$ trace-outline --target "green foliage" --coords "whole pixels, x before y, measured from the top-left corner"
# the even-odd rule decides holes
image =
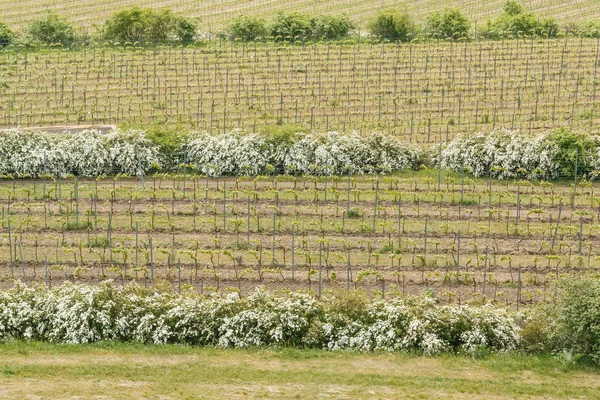
[[[41,44],[58,44],[67,45],[73,43],[76,38],[75,32],[72,26],[64,17],[51,13],[43,17],[32,22],[27,29],[27,36],[31,42]]]
[[[520,326],[520,335],[521,337],[520,348],[529,353],[542,354],[546,354],[551,353],[554,349],[558,347],[554,340],[553,332],[553,328],[555,324],[556,315],[555,310],[552,306],[541,304],[527,310],[526,312],[518,317],[518,323]]]
[[[488,33],[491,37],[496,38],[507,35],[512,37],[531,36],[556,37],[558,34],[558,26],[553,18],[541,18],[529,10],[525,9],[520,3],[514,0],[508,0],[504,5],[502,14],[497,18],[488,24]]]
[[[113,41],[124,42],[144,42],[165,41],[172,40],[182,42],[188,42],[194,39],[196,32],[196,24],[193,20],[175,15],[169,10],[156,11],[152,9],[144,9],[137,7],[133,7],[119,11],[113,14],[105,23],[102,35],[104,39]]]
[[[307,129],[301,125],[287,124],[282,125],[278,125],[266,126],[260,129],[260,133],[264,135],[267,142],[276,146],[285,145],[289,145],[293,143],[297,140],[298,133],[306,133]]]
[[[571,31],[577,36],[587,37],[592,38],[600,38],[600,20],[596,21],[589,21],[579,25],[575,25],[571,27]]]
[[[588,357],[595,363],[600,365],[600,277],[586,279],[571,279],[561,282],[560,287],[563,293],[562,300],[559,311],[559,324],[563,348]]]
[[[584,278],[564,278],[557,285],[559,297],[556,304],[540,304],[528,310],[519,317],[521,348],[528,352],[544,354],[553,353],[558,354],[560,360],[567,363],[574,364],[579,360],[591,362],[600,365],[600,279],[596,277],[588,277]]]
[[[369,32],[373,35],[391,41],[408,41],[412,25],[411,19],[408,14],[394,9],[388,9],[378,13],[368,26]]]
[[[197,23],[192,19],[184,17],[175,17],[174,25],[175,25],[174,33],[178,41],[185,43],[193,42],[195,39],[197,31]]]
[[[303,14],[294,12],[292,13],[278,13],[275,19],[268,28],[269,35],[277,40],[293,40],[299,38],[311,37],[311,24],[309,18]]]
[[[350,31],[355,28],[355,24],[350,20],[348,16],[344,14],[338,15],[326,15],[310,18],[311,36],[318,39],[338,40],[347,37]]]
[[[547,139],[556,145],[558,149],[553,156],[553,162],[559,166],[560,174],[567,177],[572,177],[575,172],[575,165],[577,159],[578,175],[593,170],[592,164],[596,151],[596,144],[589,135],[574,132],[564,129],[553,132]]]
[[[180,156],[181,148],[187,141],[189,137],[189,131],[181,127],[168,125],[158,124],[138,126],[134,124],[123,124],[123,129],[144,129],[146,138],[148,139],[159,148],[161,160],[161,165],[166,169],[174,168],[183,162]]]
[[[427,33],[433,37],[447,39],[455,39],[468,37],[471,24],[468,18],[457,8],[445,8],[444,10],[432,12],[427,19]]]
[[[263,18],[243,15],[234,19],[228,27],[226,31],[230,38],[235,39],[239,39],[245,41],[251,41],[259,39],[265,36],[267,32],[266,23]]]
[[[558,36],[559,30],[559,26],[553,18],[542,18],[538,20],[537,26],[535,32],[537,36],[549,38],[553,38]]]
[[[360,218],[361,214],[360,210],[356,208],[350,208],[346,213],[346,217],[351,219],[355,219]]]
[[[518,1],[514,0],[509,0],[504,4],[503,9],[503,11],[506,15],[511,16],[515,16],[523,14],[526,10],[524,8]]]
[[[15,36],[12,30],[5,24],[0,22],[0,47],[4,47],[9,45],[12,43],[15,38]]]
[[[356,290],[348,291],[339,290],[334,292],[332,296],[324,298],[325,308],[325,312],[331,312],[341,314],[353,319],[361,320],[367,316],[367,308],[370,302],[370,301],[365,292]]]
[[[333,40],[342,39],[346,37],[351,29],[355,27],[354,23],[344,14],[336,15],[328,15],[312,17],[299,13],[279,13],[267,28],[265,20],[259,17],[242,16],[234,19],[225,32],[233,39],[240,39],[244,41],[250,41],[262,38],[268,35],[278,40],[292,40],[300,38],[308,38]]]

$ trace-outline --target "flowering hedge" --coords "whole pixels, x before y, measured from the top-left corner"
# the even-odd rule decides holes
[[[333,350],[345,349],[394,351],[399,350],[414,350],[432,354],[448,351],[472,352],[477,349],[504,350],[515,349],[519,339],[516,326],[506,312],[486,306],[477,308],[466,306],[439,306],[430,298],[368,302],[361,313],[343,312],[326,301],[319,301],[306,294],[291,294],[286,297],[275,297],[260,288],[246,299],[240,299],[237,295],[201,297],[194,295],[180,295],[146,290],[136,286],[116,287],[111,282],[104,282],[99,287],[67,284],[50,290],[18,284],[12,289],[0,292],[0,341],[18,339],[47,341],[55,343],[85,343],[101,341],[129,341],[160,344],[171,343],[228,347],[265,346],[290,346],[319,348]]]
[[[363,174],[377,174],[417,168],[424,164],[439,165],[443,168],[458,171],[464,169],[476,176],[486,176],[491,172],[494,177],[503,178],[550,179],[573,176],[576,163],[578,174],[592,179],[600,175],[600,136],[561,130],[532,135],[506,130],[460,136],[444,147],[439,154],[436,148],[430,153],[425,149],[407,143],[393,136],[374,133],[363,137],[356,133],[344,134],[335,132],[321,133],[295,133],[282,138],[266,134],[252,134],[237,130],[222,134],[195,133],[179,136],[178,132],[171,133],[180,138],[169,152],[145,135],[144,131],[134,130],[123,132],[115,130],[105,134],[90,129],[74,134],[52,134],[11,129],[0,131],[0,175],[12,175],[17,177],[64,176],[69,174],[92,177],[117,174],[138,175],[156,168],[176,169],[185,161],[203,173],[213,176],[273,174],[277,173],[322,175]]]
[[[331,175],[347,173],[349,168],[354,174],[383,173],[418,167],[421,160],[421,150],[394,137],[377,134],[362,136],[355,133],[343,134],[335,132],[321,133],[298,133],[291,140],[283,141],[270,140],[268,136],[257,134],[247,134],[238,129],[226,134],[211,135],[206,133],[197,135],[182,149],[187,152],[188,162],[198,166],[201,171],[212,175],[251,175],[275,172],[293,174],[297,173],[302,174]]]
[[[131,130],[126,132],[114,130],[106,134],[93,130],[86,130],[73,134],[56,134],[26,131],[19,129],[0,130],[0,174],[21,177],[29,176],[38,177],[44,175],[64,177],[69,174],[89,177],[122,173],[130,175],[139,175],[141,168],[145,173],[158,163],[158,147],[145,137],[142,131]]]
[[[456,171],[466,170],[476,176],[488,175],[491,170],[493,176],[500,178],[521,177],[531,179],[550,179],[562,177],[572,177],[577,159],[579,175],[586,175],[591,178],[597,177],[596,171],[600,169],[600,136],[565,131],[547,132],[536,135],[528,135],[518,131],[500,130],[489,133],[480,133],[461,136],[449,143],[441,152],[441,167]]]

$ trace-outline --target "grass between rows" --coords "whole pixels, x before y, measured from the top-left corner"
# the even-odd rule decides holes
[[[568,365],[551,356],[529,356],[517,354],[498,354],[477,358],[462,356],[427,357],[401,353],[367,353],[290,349],[257,349],[231,350],[208,348],[110,343],[87,345],[55,345],[43,343],[18,342],[0,343],[0,398],[94,398],[122,399],[127,398],[160,399],[171,398],[385,398],[454,398],[459,399],[568,398],[591,399],[598,398],[600,391],[600,370],[587,367]]]

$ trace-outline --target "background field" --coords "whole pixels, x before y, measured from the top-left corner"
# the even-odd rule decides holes
[[[388,7],[405,7],[416,20],[424,19],[430,11],[442,8],[449,3],[439,0],[394,1],[390,0],[363,1],[357,0],[326,1],[304,0],[292,2],[281,2],[261,0],[244,1],[240,0],[219,1],[209,0],[198,1],[148,0],[127,1],[113,0],[92,1],[86,0],[67,1],[47,0],[26,0],[22,1],[0,0],[0,13],[3,21],[16,28],[34,19],[47,10],[54,11],[68,18],[78,26],[89,27],[102,24],[108,15],[119,9],[135,5],[157,8],[166,7],[186,15],[200,18],[203,31],[213,31],[222,29],[232,18],[241,14],[269,16],[278,11],[299,11],[308,13],[321,14],[345,12],[364,27],[368,19],[378,10]],[[523,0],[522,3],[540,15],[556,17],[562,23],[594,19],[600,17],[600,11],[595,0]],[[461,0],[452,2],[452,6],[457,6],[477,25],[482,25],[491,17],[499,13],[505,0]]]
[[[173,47],[112,49],[99,46],[47,51],[14,51],[0,54],[0,127],[82,124],[158,123],[211,132],[221,132],[240,127],[252,132],[266,125],[294,124],[316,131],[378,131],[399,136],[411,142],[430,143],[444,142],[461,133],[504,127],[532,132],[566,126],[593,131],[600,121],[598,74],[600,41],[575,38],[551,40],[526,39],[491,42],[407,44],[299,44],[293,46],[269,43],[238,45],[217,41],[199,47],[177,48]]]
[[[242,351],[190,348],[175,346],[103,345],[84,346],[25,344],[19,342],[0,345],[0,396],[6,399],[18,399],[34,395],[49,399],[76,396],[90,397],[105,396],[116,399],[133,398],[228,398],[237,399],[263,397],[274,398],[392,398],[511,399],[516,398],[549,399],[568,398],[593,399],[600,388],[598,371],[563,366],[557,359],[504,355],[490,356],[480,360],[466,357],[447,357],[427,358],[396,354],[367,354],[297,350],[252,350]]]

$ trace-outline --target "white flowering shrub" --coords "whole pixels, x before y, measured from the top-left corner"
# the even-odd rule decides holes
[[[69,155],[66,159],[67,163],[65,163],[66,170],[58,172],[56,167],[48,171],[55,175],[64,175],[68,171],[78,175],[91,177],[105,174],[113,168],[110,151],[106,143],[105,136],[99,132],[94,130],[90,130],[75,134],[62,136],[63,140],[58,143],[57,147],[60,153]]]
[[[214,176],[223,175],[255,175],[263,173],[274,152],[271,146],[267,144],[263,136],[256,134],[244,134],[239,130],[235,130],[229,133],[216,135],[203,134],[197,135],[184,147],[183,151],[187,151],[188,162],[197,166],[202,173]]]
[[[519,338],[515,324],[507,313],[489,306],[478,308],[463,306],[437,306],[432,298],[424,297],[415,301],[396,299],[376,302],[369,305],[365,317],[354,320],[346,316],[334,313],[325,313],[323,322],[319,322],[316,328],[308,338],[307,344],[333,350],[341,349],[397,351],[402,350],[417,350],[430,355],[450,351],[471,353],[481,348],[497,350],[511,350],[516,348]]]
[[[153,142],[146,138],[143,131],[137,130],[132,130],[124,132],[114,130],[106,134],[106,140],[112,164],[112,168],[122,173],[134,176],[139,174],[140,168],[145,171],[159,165],[159,152],[158,148]]]
[[[56,134],[26,131],[19,129],[0,130],[0,174],[18,177],[49,175],[63,177],[69,174],[90,177],[121,173],[138,176],[141,168],[144,173],[159,164],[159,148],[145,137],[142,131],[133,131],[121,132],[117,130],[104,134],[94,130],[87,130],[72,134]]]
[[[535,136],[525,135],[515,131],[502,130],[489,133],[481,133],[462,136],[452,141],[441,153],[441,167],[461,172],[463,167],[475,176],[487,176],[491,170],[494,177],[502,178],[521,177],[532,179],[541,178],[556,178],[559,174],[559,168],[553,160],[554,154],[559,150],[554,144],[546,139],[550,136],[546,133]]]
[[[290,174],[337,175],[347,173],[349,168],[354,174],[365,174],[382,173],[418,167],[422,151],[393,137],[379,134],[363,137],[355,133],[343,134],[335,132],[321,133],[299,134],[290,142],[273,143],[261,134],[247,134],[240,130],[235,130],[229,133],[213,135],[205,134],[196,135],[181,151],[187,151],[187,160],[197,166],[203,173],[213,175],[252,175],[276,172]]]
[[[494,177],[503,178],[551,179],[568,176],[573,176],[576,157],[579,165],[578,173],[593,178],[599,175],[595,172],[600,170],[600,138],[594,135],[567,131],[546,132],[534,136],[521,133],[517,131],[502,130],[489,133],[481,133],[462,136],[452,141],[442,150],[441,154],[433,157],[435,163],[440,163],[441,167],[457,171],[461,171],[464,165],[465,170],[476,176],[487,176],[491,172]],[[579,155],[575,151],[576,147],[580,149]]]
[[[293,294],[283,297],[276,297],[259,288],[245,300],[236,295],[205,297],[151,291],[134,286],[116,287],[111,282],[103,282],[99,287],[67,284],[48,291],[44,288],[29,287],[19,283],[12,289],[0,292],[0,341],[18,339],[47,341],[55,343],[85,343],[116,340],[158,344],[173,343],[196,345],[212,345],[221,347],[280,346],[312,347],[330,350],[354,349],[363,351],[380,350],[389,351],[412,350],[432,354],[448,351],[471,352],[481,348],[493,350],[510,350],[517,346],[519,338],[515,324],[506,312],[487,306],[476,308],[464,306],[439,306],[430,298],[369,302],[364,313],[350,314],[336,310],[306,294]]]
[[[400,140],[394,136],[379,134],[373,134],[366,137],[366,143],[376,152],[376,157],[373,161],[376,172],[385,172],[396,171],[404,169],[415,169],[419,167],[423,156],[423,151],[418,148]]]

